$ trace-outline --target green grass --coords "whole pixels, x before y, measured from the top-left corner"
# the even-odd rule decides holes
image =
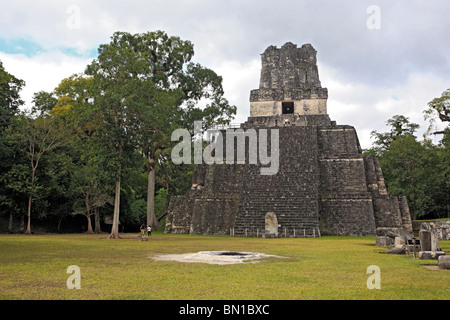
[[[416,260],[405,255],[388,255],[385,248],[375,246],[375,237],[329,237],[302,239],[289,239],[233,238],[226,236],[200,236],[153,234],[148,241],[139,241],[136,234],[126,234],[122,240],[106,240],[107,235],[74,234],[70,235],[0,235],[0,299],[49,299],[53,300],[68,299],[193,299],[248,300],[363,299],[409,299],[421,300],[450,299],[450,270],[430,270],[426,265],[438,265],[436,260]],[[224,250],[260,252],[287,257],[288,259],[269,258],[257,263],[248,263],[233,265],[214,265],[168,261],[153,261],[149,256],[164,253],[190,253],[204,250]],[[78,265],[81,271],[81,290],[69,290],[65,284],[69,276],[66,272],[69,265]],[[369,290],[366,285],[369,275],[365,272],[370,265],[378,265],[381,271],[381,289]],[[442,249],[450,253],[450,241],[439,241]]]

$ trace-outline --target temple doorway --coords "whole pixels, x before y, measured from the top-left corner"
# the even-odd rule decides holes
[[[282,114],[293,114],[294,112],[294,102],[290,101],[292,102],[282,102]]]

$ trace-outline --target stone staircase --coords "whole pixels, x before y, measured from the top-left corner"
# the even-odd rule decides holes
[[[234,236],[274,236],[265,233],[265,217],[268,212],[272,212],[276,215],[278,224],[278,236],[300,237],[307,236],[316,236],[320,234],[318,228],[318,184],[317,135],[316,127],[310,126],[306,127],[284,127],[276,128],[279,132],[279,159],[280,165],[277,175],[260,175],[260,165],[245,165],[243,177],[243,182],[238,210],[234,226]]]

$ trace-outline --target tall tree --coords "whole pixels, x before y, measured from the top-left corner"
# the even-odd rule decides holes
[[[39,191],[36,187],[36,174],[40,164],[42,156],[49,151],[57,147],[61,141],[63,135],[62,131],[58,130],[58,126],[55,118],[41,114],[34,118],[31,114],[23,114],[20,118],[13,137],[16,138],[17,143],[24,146],[23,150],[27,156],[29,161],[29,172],[30,176],[29,180],[28,193],[27,223],[26,234],[31,234],[31,225],[32,203],[33,196]]]
[[[11,120],[19,111],[20,106],[24,105],[24,101],[20,98],[20,92],[25,85],[25,82],[8,73],[3,66],[2,62],[0,60],[0,130],[3,130],[10,125]]]
[[[149,183],[148,188],[148,222],[154,226],[158,225],[154,214],[154,172],[158,151],[168,147],[166,142],[170,132],[174,129],[195,120],[207,119],[209,121],[226,122],[235,111],[235,107],[229,105],[227,100],[223,98],[222,79],[211,70],[190,62],[194,52],[192,43],[173,36],[169,37],[163,30],[134,35],[123,32],[115,32],[109,44],[100,45],[99,56],[86,68],[86,73],[94,78],[94,82],[100,93],[97,102],[103,116],[104,137],[116,161],[116,180],[113,224],[110,238],[119,238],[118,231],[121,177],[131,154],[139,148],[147,158]],[[209,99],[212,103],[201,109],[194,104],[203,98]]]
[[[51,109],[50,113],[62,119],[68,133],[67,144],[70,147],[68,151],[68,160],[65,164],[71,177],[71,191],[76,199],[73,213],[84,215],[87,219],[87,233],[101,233],[100,225],[99,208],[110,201],[107,190],[108,182],[104,177],[103,164],[107,159],[102,156],[104,150],[97,136],[101,126],[101,114],[95,103],[97,94],[94,89],[92,77],[75,74],[70,77],[63,79],[54,91],[56,102]],[[95,215],[95,230],[92,228],[91,215]]]
[[[439,157],[440,155],[440,166],[442,174],[445,180],[445,184],[443,188],[446,194],[445,198],[447,205],[447,217],[450,218],[450,89],[447,89],[442,93],[440,97],[435,98],[428,103],[428,107],[424,110],[425,120],[429,120],[430,125],[428,131],[435,135],[443,134],[440,144]],[[441,121],[441,123],[445,126],[443,130],[438,130],[433,127],[437,118]]]
[[[450,89],[446,89],[442,94],[441,97],[436,98],[429,102],[427,107],[424,111],[425,119],[430,121],[429,131],[431,131],[437,115],[440,121],[447,124],[446,130],[449,130],[450,130]],[[434,134],[444,134],[445,130],[439,130],[432,133]]]
[[[383,152],[380,158],[380,164],[382,168],[385,181],[390,194],[402,194],[407,196],[411,214],[414,220],[420,217],[441,211],[442,187],[442,177],[439,166],[438,148],[432,144],[427,140],[421,142],[417,141],[416,137],[411,135],[405,135],[397,138],[390,145],[388,150]]]
[[[450,130],[447,129],[441,142],[441,146],[439,154],[440,160],[440,169],[445,183],[443,187],[446,194],[443,198],[445,199],[446,203],[447,218],[450,218]]]
[[[11,132],[11,125],[19,111],[19,108],[24,105],[24,101],[20,97],[20,92],[25,85],[24,81],[17,78],[6,71],[0,60],[0,207],[2,212],[9,212],[9,231],[12,233],[13,213],[19,211],[15,202],[12,200],[14,196],[11,192],[14,188],[12,189],[7,186],[17,185],[12,181],[7,181],[7,177],[13,177],[8,173],[18,162],[19,155],[8,136]]]
[[[390,119],[386,121],[386,124],[390,130],[387,132],[382,133],[375,131],[375,130],[371,132],[371,137],[375,139],[374,144],[373,151],[378,154],[383,151],[389,150],[390,147],[393,141],[400,137],[405,136],[413,136],[419,127],[419,125],[415,123],[411,123],[408,118],[402,115],[395,115]]]
[[[446,207],[445,182],[441,167],[442,163],[442,150],[441,146],[433,145],[430,140],[418,141],[415,132],[419,127],[418,124],[410,123],[408,118],[397,115],[387,121],[389,131],[382,133],[373,131],[371,136],[375,138],[374,145],[368,152],[377,155],[380,159],[380,164],[382,168],[385,181],[390,194],[402,194],[407,196],[411,214],[413,219],[428,216],[439,216]]]

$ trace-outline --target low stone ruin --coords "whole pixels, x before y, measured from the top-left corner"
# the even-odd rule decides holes
[[[444,251],[442,251],[439,245],[439,239],[441,238],[442,234],[441,228],[437,228],[435,224],[431,222],[422,222],[419,233],[419,239],[416,239],[411,233],[398,229],[388,228],[380,232],[376,239],[376,246],[391,247],[386,250],[386,254],[413,254],[414,258],[418,257],[420,259],[436,259],[440,268],[445,269],[450,269],[450,256],[446,256]]]
[[[437,220],[435,221],[413,221],[412,224],[414,232],[417,233],[422,229],[422,223],[427,222],[434,227],[438,235],[438,239],[441,240],[450,240],[450,220]]]
[[[442,269],[450,269],[450,256],[446,255],[440,255],[438,259],[438,266]]]
[[[414,251],[414,247],[407,247],[408,243],[415,239],[412,233],[403,229],[397,228],[377,228],[376,246],[391,247],[393,246],[395,248],[388,249],[387,253],[400,254],[405,254],[408,248],[412,250],[410,251]]]
[[[438,231],[433,223],[428,222],[424,222],[421,226],[421,230],[419,232],[421,250],[419,253],[419,259],[437,259],[441,256],[445,255],[445,252],[441,251],[439,244],[439,235]]]

